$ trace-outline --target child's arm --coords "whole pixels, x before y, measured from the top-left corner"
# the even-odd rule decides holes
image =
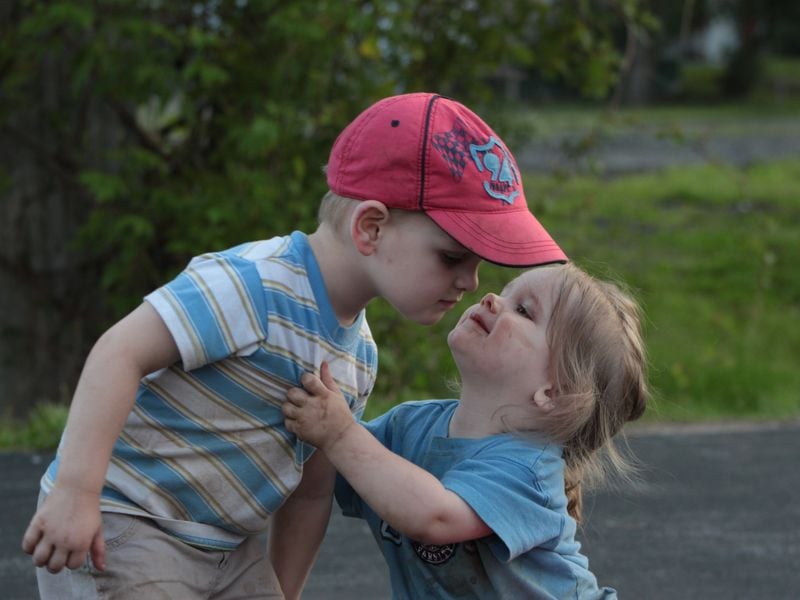
[[[274,515],[270,530],[270,557],[286,600],[292,600],[299,598],[315,559],[326,530],[330,514],[336,473],[334,468],[322,452],[317,451],[304,465],[302,480],[296,489]]]
[[[133,406],[140,379],[145,375],[172,364],[180,358],[177,346],[158,313],[148,303],[144,303],[101,336],[88,356],[74,395],[65,431],[58,473],[53,489],[32,519],[23,538],[22,549],[33,557],[35,566],[45,566],[55,574],[65,566],[74,570],[84,564],[87,552],[91,551],[92,561],[97,568],[104,569],[105,557],[99,502],[113,446]]]
[[[288,429],[324,451],[330,461],[361,497],[380,517],[396,530],[416,541],[427,544],[445,544],[480,538],[493,532],[461,497],[445,488],[438,479],[426,471],[385,448],[366,428],[354,421],[345,401],[332,379],[327,364],[322,364],[321,380],[310,373],[303,376],[302,383],[305,389],[291,388],[283,408]]]

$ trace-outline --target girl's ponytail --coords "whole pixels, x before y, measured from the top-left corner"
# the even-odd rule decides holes
[[[633,298],[613,283],[596,279],[570,263],[556,267],[563,272],[548,330],[552,372],[556,391],[553,410],[536,418],[542,430],[564,446],[565,490],[570,515],[580,522],[583,490],[602,482],[610,475],[626,480],[635,469],[626,456],[617,449],[613,439],[626,423],[643,415],[648,396],[645,353],[642,335],[639,308]]]

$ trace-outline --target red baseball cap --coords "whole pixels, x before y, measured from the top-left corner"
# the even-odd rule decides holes
[[[502,265],[521,267],[568,261],[567,257],[527,207],[521,177],[515,160],[498,135],[479,117],[463,105],[451,99],[433,93],[412,93],[385,98],[366,109],[342,131],[334,143],[327,167],[327,180],[330,190],[341,196],[362,200],[374,199],[383,202],[387,207],[423,212],[459,243],[485,260]]]

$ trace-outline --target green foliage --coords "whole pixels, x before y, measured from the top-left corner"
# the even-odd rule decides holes
[[[377,18],[378,28],[362,43],[368,55],[380,55],[399,77],[397,83],[405,89],[434,89],[459,97],[491,99],[494,92],[481,84],[482,78],[495,75],[499,67],[532,68],[549,78],[563,81],[588,97],[603,98],[616,83],[621,61],[620,50],[615,42],[617,34],[625,28],[639,31],[656,26],[649,13],[643,10],[641,2],[628,0],[610,2],[573,0],[558,2],[514,0],[493,4],[488,11],[485,4],[435,0],[428,2],[389,2],[368,4]]]
[[[66,423],[68,410],[66,406],[60,404],[40,403],[34,407],[25,422],[21,423],[5,420],[0,425],[0,449],[51,450],[56,448],[62,431]]]
[[[722,86],[723,68],[715,65],[705,64],[686,63],[681,66],[679,79],[676,85],[677,89],[674,94],[677,100],[700,103],[707,102],[719,102],[722,98]]]
[[[396,93],[424,90],[450,94],[502,122],[495,75],[502,69],[535,70],[595,98],[607,95],[616,82],[621,61],[616,39],[622,30],[647,26],[640,0],[513,0],[492,5],[451,0],[373,2],[242,0],[231,1],[77,0],[12,0],[0,13],[0,134],[32,157],[37,177],[53,182],[71,220],[62,230],[78,232],[69,246],[57,250],[69,255],[79,281],[67,303],[58,298],[50,304],[67,327],[80,318],[87,341],[138,303],[143,295],[173,277],[194,255],[300,229],[313,230],[318,202],[326,189],[322,169],[336,135],[355,115],[378,98]],[[47,271],[30,270],[25,251],[2,268],[42,279],[28,282],[31,289],[50,289]],[[93,306],[99,295],[103,309],[80,315],[80,307]],[[0,171],[0,187],[13,180]],[[438,353],[421,366],[438,364]],[[75,346],[73,352],[85,355],[89,348]]]
[[[638,26],[646,18],[636,1],[575,1],[555,3],[522,0],[500,3],[487,12],[481,4],[439,0],[347,3],[332,0],[205,2],[153,2],[149,0],[17,0],[0,34],[1,85],[0,118],[12,129],[14,112],[31,106],[32,83],[57,71],[66,80],[57,102],[33,106],[55,131],[60,162],[71,166],[67,172],[88,215],[74,249],[90,256],[89,262],[105,265],[98,281],[86,280],[89,290],[100,286],[111,307],[107,320],[129,309],[146,292],[177,272],[192,255],[296,229],[313,229],[317,202],[325,188],[320,171],[336,133],[368,103],[391,93],[424,89],[454,94],[464,101],[484,103],[495,98],[487,78],[502,66],[533,67],[598,97],[606,93],[616,80],[620,57],[612,37],[622,25]],[[108,132],[100,143],[86,121]]]
[[[632,177],[597,186],[597,182],[570,182],[566,187],[577,192],[576,197],[558,203],[557,213],[570,218],[571,227],[559,237],[574,256],[609,263],[639,289],[649,317],[649,343],[654,368],[653,381],[661,397],[655,413],[668,418],[691,418],[705,414],[783,416],[800,412],[795,389],[800,380],[793,366],[800,355],[800,329],[792,326],[800,309],[800,285],[793,262],[800,249],[795,228],[800,212],[790,191],[800,183],[800,164],[791,162],[736,171],[723,166],[674,170],[659,174]]]
[[[763,63],[763,68],[759,76],[751,96],[756,99],[794,105],[795,111],[800,97],[800,58],[792,57],[765,56]]]

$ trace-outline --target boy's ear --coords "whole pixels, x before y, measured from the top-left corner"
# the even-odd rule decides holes
[[[548,413],[552,411],[555,406],[555,403],[552,396],[553,392],[553,387],[549,384],[547,384],[538,389],[534,394],[533,401],[537,408],[544,413]]]
[[[351,237],[358,251],[363,255],[367,256],[374,253],[383,230],[390,218],[389,209],[381,202],[373,200],[360,201],[351,218]]]

